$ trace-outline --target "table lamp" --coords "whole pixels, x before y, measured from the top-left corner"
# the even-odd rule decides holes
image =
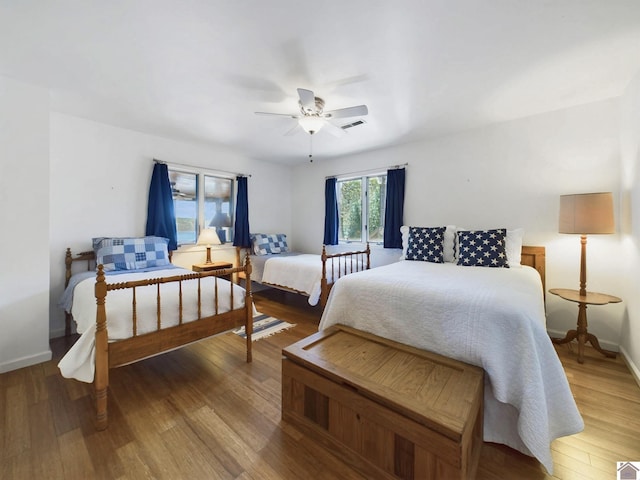
[[[211,258],[211,245],[216,245],[221,244],[220,240],[217,234],[215,229],[211,228],[206,228],[201,231],[196,244],[201,245],[206,245],[206,249],[207,253],[206,258],[206,264],[212,263]]]
[[[586,296],[586,247],[588,234],[611,234],[615,233],[613,209],[613,197],[611,192],[595,193],[564,195],[560,195],[559,233],[572,234],[581,234],[580,286],[579,295]]]

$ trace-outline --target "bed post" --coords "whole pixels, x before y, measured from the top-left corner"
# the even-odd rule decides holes
[[[321,256],[322,264],[321,288],[320,299],[320,303],[323,308],[326,304],[328,299],[328,285],[326,271],[326,264],[327,258],[326,247],[323,243]]]
[[[96,430],[103,430],[107,428],[108,424],[107,398],[109,379],[108,348],[108,336],[106,320],[105,300],[107,293],[107,287],[102,264],[99,264],[95,288],[95,294],[97,307],[96,322],[95,345],[95,367],[94,382],[96,406]]]
[[[240,246],[236,246],[235,256],[236,258],[235,264],[239,267],[242,265],[241,256],[241,248]],[[236,284],[240,284],[240,273],[236,273],[234,276],[234,281]]]
[[[245,294],[245,306],[246,312],[245,331],[246,337],[247,363],[252,363],[252,344],[253,322],[253,308],[250,277],[252,268],[248,249],[245,258],[245,273],[246,277]]]
[[[67,247],[65,257],[65,290],[68,285],[72,274],[72,265],[73,261],[72,258],[71,249]],[[71,314],[65,311],[65,335],[66,337],[70,336],[71,332]]]
[[[366,259],[367,257],[366,269],[369,270],[370,268],[370,246],[368,241],[366,244]]]

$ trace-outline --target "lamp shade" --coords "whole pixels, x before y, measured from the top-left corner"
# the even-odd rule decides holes
[[[201,231],[196,244],[201,245],[216,245],[221,244],[220,240],[217,234],[215,229],[210,228],[206,228]]]
[[[309,134],[313,134],[320,130],[323,126],[325,122],[323,118],[313,115],[307,115],[299,118],[299,123],[302,128]]]
[[[615,227],[613,209],[613,197],[611,192],[604,193],[595,193],[564,195],[560,195],[559,233],[576,234],[586,235],[589,234],[610,234],[615,233]]]

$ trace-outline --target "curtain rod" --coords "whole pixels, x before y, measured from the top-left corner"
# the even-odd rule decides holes
[[[177,163],[172,162],[168,162],[156,159],[152,159],[156,163],[165,164],[169,164],[177,166],[185,167],[191,169],[206,169],[223,173],[231,174],[231,175],[243,177],[251,177],[251,174],[245,174],[228,171],[223,170],[219,169],[209,169],[206,167],[200,167],[196,166]]]
[[[336,175],[326,176],[325,179],[347,176],[372,172],[376,172],[382,169],[398,169],[405,166],[408,166],[408,162],[401,164],[386,167],[372,168],[372,169],[357,171],[355,172],[343,173]]]

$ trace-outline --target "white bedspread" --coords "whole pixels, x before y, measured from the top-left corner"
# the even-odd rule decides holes
[[[82,335],[58,364],[63,376],[86,382],[93,382],[95,366],[96,301],[94,292],[95,276],[81,281],[76,285],[73,294],[72,314],[77,326],[77,332]],[[132,289],[108,291],[105,304],[107,315],[107,328],[110,341],[132,337]],[[156,330],[157,285],[136,288],[137,334],[143,334]],[[161,316],[163,328],[177,325],[179,307],[178,282],[161,284]],[[197,301],[197,280],[182,281],[183,309],[183,322],[192,321],[198,318]],[[106,282],[115,283],[188,274],[194,273],[188,270],[174,268],[167,270],[160,270],[150,273],[144,272],[107,276]],[[214,276],[201,278],[201,316],[205,317],[215,314],[214,299]],[[218,313],[223,313],[230,310],[230,298],[229,291],[231,283],[218,277]],[[245,289],[234,284],[234,309],[240,308],[244,305]]]
[[[301,254],[293,256],[275,256],[266,261],[261,281],[263,283],[286,287],[303,293],[309,296],[308,303],[316,306],[319,300],[321,291],[322,261],[320,255],[312,254]]]
[[[486,371],[485,390],[484,441],[504,444],[537,458],[550,473],[554,472],[550,444],[555,438],[580,432],[584,426],[571,392],[564,371],[546,331],[542,286],[538,273],[530,267],[504,268],[463,267],[448,263],[442,264],[405,261],[342,277],[335,283],[319,326],[321,330],[337,322],[406,344],[431,351],[481,367]]]

